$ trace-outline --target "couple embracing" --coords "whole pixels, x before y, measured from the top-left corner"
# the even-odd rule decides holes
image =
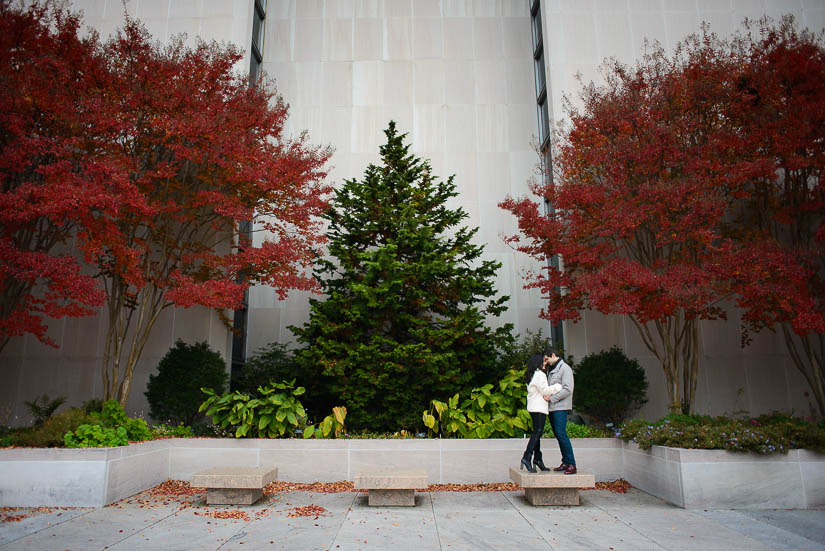
[[[526,372],[527,394],[527,409],[532,419],[533,430],[522,458],[520,468],[525,468],[532,473],[537,472],[536,467],[544,471],[551,470],[544,465],[540,448],[540,440],[548,414],[550,415],[551,425],[562,455],[561,465],[552,470],[566,474],[577,474],[576,465],[572,447],[566,428],[568,414],[572,407],[572,401],[574,382],[572,369],[559,356],[556,348],[548,344],[543,354],[534,354],[529,358]]]

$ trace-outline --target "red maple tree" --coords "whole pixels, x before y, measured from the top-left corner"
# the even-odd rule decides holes
[[[48,318],[89,315],[104,301],[104,295],[89,272],[84,272],[71,251],[73,234],[84,215],[104,211],[117,212],[117,182],[104,159],[97,155],[94,138],[98,128],[104,125],[92,89],[102,67],[96,53],[98,45],[94,35],[83,40],[78,37],[79,19],[58,6],[33,4],[24,10],[10,8],[10,1],[0,3],[0,180],[2,187],[0,198],[0,351],[13,336],[33,334],[45,344],[55,345],[47,336]]]
[[[139,23],[130,19],[115,37],[102,44],[94,37],[79,39],[80,18],[66,11],[36,4],[24,11],[0,0],[3,27],[0,82],[0,169],[2,176],[0,255],[0,338],[32,331],[46,341],[47,317],[90,314],[94,307],[105,303],[108,322],[102,367],[104,398],[127,403],[134,369],[160,313],[169,306],[214,308],[230,324],[223,310],[239,308],[250,284],[271,285],[282,299],[290,289],[314,289],[308,269],[323,242],[320,215],[327,208],[324,166],[332,151],[309,144],[306,134],[292,140],[283,130],[289,110],[268,80],[250,88],[246,76],[233,70],[244,54],[230,46],[202,42],[190,49],[177,39],[164,46],[156,43]],[[103,282],[103,290],[96,288],[95,276]]]
[[[266,80],[251,88],[244,76],[232,70],[243,54],[232,47],[203,43],[189,49],[178,39],[165,46],[157,45],[139,23],[130,20],[114,39],[103,45],[109,78],[103,94],[117,104],[118,133],[107,144],[106,155],[131,184],[130,193],[124,193],[117,217],[100,217],[84,228],[85,253],[99,265],[107,294],[108,325],[103,372],[105,397],[127,402],[133,371],[160,311],[170,306],[204,306],[218,310],[238,308],[250,284],[271,285],[283,299],[289,289],[312,289],[315,283],[306,272],[323,240],[319,217],[326,207],[325,165],[331,150],[309,145],[305,136],[289,140],[284,131],[288,108]],[[255,239],[239,228],[252,220]]]
[[[672,410],[690,412],[695,395],[699,365],[699,320],[725,318],[731,300],[742,308],[744,318],[755,330],[786,321],[799,333],[822,339],[821,271],[812,264],[810,251],[816,248],[811,230],[802,239],[803,247],[786,239],[782,230],[771,233],[758,225],[760,219],[795,220],[799,209],[812,212],[809,227],[821,227],[822,206],[816,204],[817,188],[808,171],[808,194],[784,201],[791,211],[779,209],[782,185],[776,179],[776,153],[766,147],[783,143],[786,126],[803,113],[773,112],[754,97],[753,83],[764,75],[783,80],[773,72],[783,54],[768,54],[770,41],[753,41],[746,35],[726,43],[705,30],[685,39],[671,56],[656,46],[631,69],[615,61],[605,64],[606,85],[585,87],[580,109],[567,102],[570,127],[556,142],[553,180],[532,185],[533,193],[553,205],[552,213],[543,216],[534,200],[509,198],[500,205],[517,216],[522,235],[509,239],[516,248],[543,260],[560,254],[561,264],[531,278],[527,286],[541,289],[549,301],[542,317],[577,321],[583,309],[628,316],[664,370]],[[795,147],[822,153],[823,140],[802,130]],[[807,48],[790,48],[812,65],[823,50],[806,34]],[[775,107],[790,98],[776,95],[781,86],[759,86],[757,94],[774,94],[770,101]],[[775,42],[791,37],[792,21],[785,21],[773,34]],[[799,80],[821,79],[819,72],[803,70],[793,74]],[[811,152],[808,167],[817,165]],[[765,194],[778,200],[765,201]]]

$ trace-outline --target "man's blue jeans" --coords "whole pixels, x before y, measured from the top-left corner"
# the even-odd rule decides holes
[[[576,464],[572,447],[570,440],[567,434],[566,426],[568,414],[568,410],[562,410],[558,411],[551,411],[550,414],[551,427],[558,442],[562,457],[562,464],[571,465],[575,466]]]

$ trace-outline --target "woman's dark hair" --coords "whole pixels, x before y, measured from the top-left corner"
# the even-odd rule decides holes
[[[529,385],[531,381],[536,370],[542,368],[544,360],[543,354],[533,354],[528,359],[525,377],[525,382]]]

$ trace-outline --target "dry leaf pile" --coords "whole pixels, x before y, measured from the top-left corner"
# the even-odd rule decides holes
[[[70,508],[66,507],[36,507],[32,508],[12,507],[0,507],[0,523],[15,522],[19,522],[23,519],[41,514],[50,513],[60,510],[66,510]],[[58,513],[58,517],[63,513]]]

